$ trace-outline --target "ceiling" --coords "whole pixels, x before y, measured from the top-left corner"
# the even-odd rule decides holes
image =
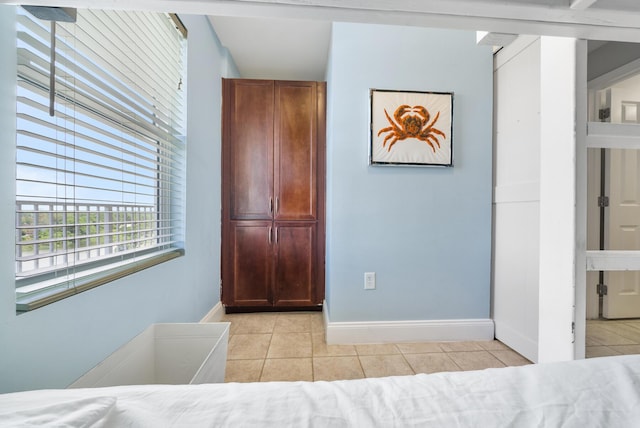
[[[221,42],[230,52],[243,78],[277,79],[282,80],[303,80],[320,81],[325,80],[324,73],[327,61],[331,31],[331,21],[288,19],[231,17],[209,16],[212,24]]]
[[[276,18],[210,15],[210,20],[222,44],[228,48],[237,65],[242,77],[296,80],[324,80],[331,35],[331,20],[310,17],[306,18]],[[482,5],[485,11],[472,9],[469,13],[494,18],[505,16],[514,21],[509,28],[509,34],[525,33],[534,34],[550,34],[588,36],[587,22],[595,27],[592,32],[595,38],[602,32],[602,26],[618,27],[616,16],[640,12],[639,0],[526,0],[494,1],[476,1],[474,6]],[[475,30],[490,29],[491,25],[484,23],[479,19],[476,27],[454,22],[453,13],[464,15],[463,9],[453,7],[456,3],[461,7],[470,2],[451,0],[448,8],[441,2],[423,1],[421,6],[418,2],[396,1],[393,10],[388,10],[382,1],[366,1],[370,16],[363,15],[352,20],[361,21],[385,22],[382,11],[387,10],[391,13],[399,13],[404,9],[404,13],[413,14],[415,18],[428,13],[441,14],[444,22],[450,21],[450,26]],[[339,9],[338,1],[306,1],[308,7],[330,8]],[[346,7],[355,6],[364,10],[364,2],[342,2]],[[484,40],[510,40],[500,33]],[[551,25],[568,27],[544,30]],[[447,26],[441,24],[434,18],[433,26]],[[640,26],[640,15],[638,15],[634,25]],[[427,3],[434,5],[431,9],[422,7]],[[522,31],[512,31],[521,23]],[[593,49],[602,45],[593,43],[589,47]],[[501,14],[491,12],[497,12],[496,8],[503,9]],[[528,21],[527,14],[535,12]],[[335,20],[346,20],[337,15]],[[280,3],[303,3],[293,1]],[[507,27],[506,23],[501,23],[501,27]],[[325,9],[326,19],[330,16]],[[417,25],[414,21],[409,25]]]
[[[332,22],[352,22],[418,26],[485,31],[496,34],[527,34],[574,37],[595,40],[613,40],[640,43],[640,0],[634,0],[32,0],[30,4],[37,5],[147,10],[204,15],[208,16],[221,41],[230,51],[243,77],[312,80],[323,80],[329,47]],[[13,4],[16,0],[0,0],[0,2]]]

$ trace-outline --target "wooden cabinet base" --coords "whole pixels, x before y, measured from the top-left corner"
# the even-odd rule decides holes
[[[225,314],[240,313],[269,312],[285,312],[304,311],[308,311],[321,312],[323,309],[322,303],[318,305],[308,306],[293,307],[295,306],[288,307],[272,306],[267,307],[261,306],[252,307],[248,306],[225,306]]]

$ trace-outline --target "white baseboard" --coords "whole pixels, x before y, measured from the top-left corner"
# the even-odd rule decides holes
[[[325,311],[326,344],[355,344],[378,343],[416,342],[437,341],[482,341],[494,339],[494,325],[492,319],[425,320],[399,321],[345,322],[331,322]]]
[[[224,314],[224,308],[221,302],[218,302],[200,321],[201,323],[210,322],[219,322],[222,318]]]
[[[323,306],[323,314],[326,333],[326,340],[328,344],[354,344],[377,343],[417,342],[430,341],[478,341],[494,339],[494,322],[490,319],[423,320],[401,321],[340,322],[330,322],[326,302]],[[219,322],[224,314],[224,306],[219,301],[200,322]]]

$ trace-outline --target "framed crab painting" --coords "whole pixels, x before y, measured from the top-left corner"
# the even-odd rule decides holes
[[[371,107],[371,131],[369,160],[371,165],[447,166],[453,166],[453,92],[426,92],[371,89],[370,95]]]

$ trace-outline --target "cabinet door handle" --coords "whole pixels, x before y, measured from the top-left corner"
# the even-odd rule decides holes
[[[272,227],[269,227],[268,234],[268,242],[270,246],[272,243]]]
[[[275,213],[277,214],[279,210],[279,197],[276,197],[275,204]]]
[[[273,197],[270,197],[269,202],[269,213],[272,214],[273,214]]]
[[[276,227],[275,230],[275,242],[277,245],[278,241],[278,229],[280,228]]]

